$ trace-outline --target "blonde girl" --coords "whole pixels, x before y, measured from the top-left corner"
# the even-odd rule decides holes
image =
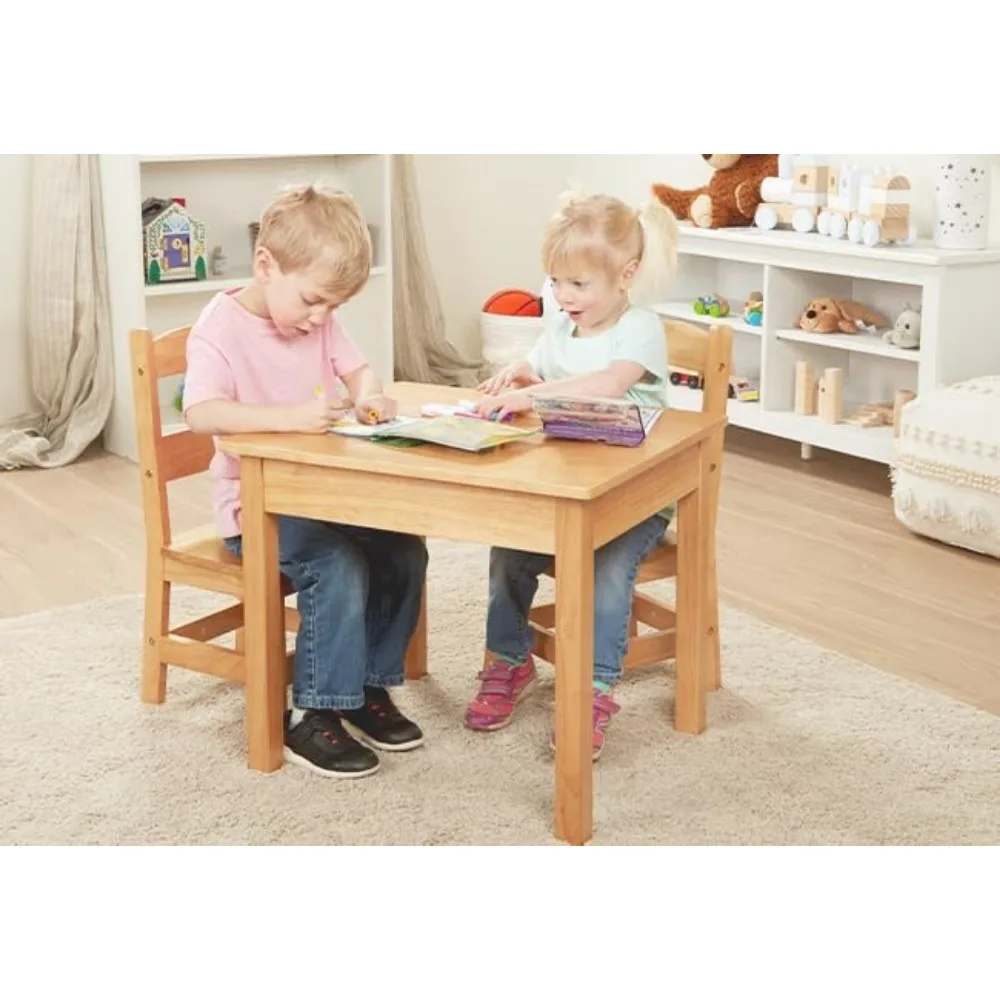
[[[535,397],[558,394],[626,398],[646,406],[666,407],[667,365],[666,344],[661,320],[647,305],[664,295],[676,268],[677,222],[671,211],[655,200],[638,210],[612,196],[571,194],[545,229],[541,260],[560,310],[546,315],[544,333],[525,359],[510,365],[478,387],[486,396],[479,406],[483,417],[530,411]],[[465,724],[474,730],[493,731],[510,724],[517,705],[537,683],[527,618],[542,573],[551,569],[552,556],[495,547],[491,552],[488,614],[486,631],[487,665],[479,674],[480,687],[467,708]],[[642,560],[662,541],[671,513],[666,511],[651,516],[595,552],[594,703],[592,747],[595,760],[603,750],[608,722],[620,708],[612,696],[627,645],[633,586]]]

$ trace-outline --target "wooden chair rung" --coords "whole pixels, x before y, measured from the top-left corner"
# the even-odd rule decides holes
[[[655,665],[674,658],[676,654],[676,632],[662,633],[651,632],[639,635],[630,640],[628,650],[623,662],[624,669],[635,669]]]
[[[190,622],[171,630],[171,635],[182,638],[205,642],[235,631],[243,626],[244,620],[244,606],[240,604],[226,608]]]
[[[529,621],[534,624],[543,629],[553,629],[555,626],[555,612],[556,608],[554,603],[547,603],[534,606],[530,609],[529,617]]]
[[[676,611],[672,606],[637,591],[633,597],[633,614],[643,624],[659,630],[672,630],[676,628]]]
[[[207,643],[191,640],[162,637],[159,643],[159,656],[163,663],[182,667],[237,683],[244,683],[245,679],[244,657],[237,652]]]

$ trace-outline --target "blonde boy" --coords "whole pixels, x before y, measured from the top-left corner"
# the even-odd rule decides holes
[[[311,185],[285,191],[264,211],[254,256],[252,281],[244,288],[219,294],[205,308],[189,336],[184,394],[185,420],[195,432],[215,435],[248,432],[323,432],[352,404],[360,421],[392,419],[397,408],[336,316],[336,309],[356,295],[368,279],[373,258],[367,225],[350,195]],[[301,624],[297,639],[291,709],[286,717],[284,758],[326,776],[359,777],[375,773],[380,760],[373,750],[408,751],[423,743],[422,731],[395,707],[387,689],[402,684],[404,655],[418,619],[427,562],[426,546],[415,536],[282,516],[279,520],[279,564],[296,588]],[[215,522],[232,552],[242,554],[239,462],[217,450],[211,466]],[[347,398],[339,397],[338,380],[347,388]]]

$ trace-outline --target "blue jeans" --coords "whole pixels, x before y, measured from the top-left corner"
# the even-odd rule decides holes
[[[302,709],[354,709],[364,705],[364,686],[389,688],[403,684],[403,660],[419,616],[428,559],[425,543],[417,536],[279,515],[279,566],[295,587],[300,620],[296,643],[292,703]],[[238,536],[224,540],[231,551],[242,558],[242,537]]]
[[[669,521],[657,514],[640,523],[595,551],[594,610],[594,679],[610,684],[618,680],[622,672],[622,663],[628,644],[632,592],[641,562],[663,539]],[[537,591],[539,576],[544,572],[551,572],[553,556],[494,547],[490,555],[490,578],[486,645],[491,653],[520,662],[530,651],[532,643],[528,622],[528,615]]]

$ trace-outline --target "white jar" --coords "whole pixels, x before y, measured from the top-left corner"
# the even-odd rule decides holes
[[[938,248],[973,250],[985,249],[988,242],[989,217],[993,161],[991,154],[955,154],[942,156],[937,166],[935,180],[935,216],[934,243]]]

